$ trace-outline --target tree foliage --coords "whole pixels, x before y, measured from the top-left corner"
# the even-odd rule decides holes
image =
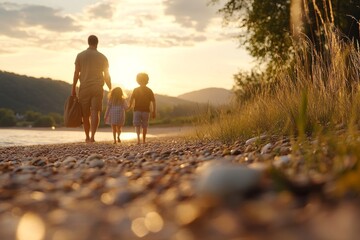
[[[44,115],[40,117],[34,122],[34,127],[51,127],[55,125],[55,121],[54,120],[51,116],[47,115]]]
[[[16,124],[16,118],[14,112],[12,110],[4,108],[0,108],[0,126],[2,127],[6,127],[15,126]]]
[[[273,64],[280,63],[289,58],[290,54],[296,47],[293,40],[295,24],[290,17],[296,15],[295,13],[300,13],[302,29],[301,34],[310,39],[319,49],[323,43],[323,38],[325,29],[325,25],[329,24],[340,30],[344,37],[353,41],[357,41],[360,37],[359,32],[360,4],[358,0],[255,0],[227,0],[220,10],[226,23],[236,23],[240,30],[239,39],[241,44],[244,44],[251,55],[261,61]],[[220,2],[220,0],[209,0],[212,2]],[[296,1],[300,4],[295,5]]]
[[[236,24],[239,28],[239,33],[238,37],[240,44],[245,46],[249,53],[261,63],[265,64],[265,69],[256,68],[248,72],[240,72],[234,75],[235,84],[234,88],[239,100],[245,100],[251,98],[261,88],[262,84],[271,82],[279,67],[291,69],[291,65],[296,52],[299,50],[299,40],[306,40],[321,54],[326,58],[329,47],[327,41],[330,35],[329,32],[338,31],[343,41],[349,41],[359,47],[359,36],[360,2],[357,0],[225,0],[224,4],[219,11],[223,15],[225,23],[230,24]],[[221,2],[220,0],[209,0],[214,3]]]

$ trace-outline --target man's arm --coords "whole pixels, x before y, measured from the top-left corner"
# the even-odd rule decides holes
[[[75,69],[73,79],[72,91],[71,95],[74,96],[76,96],[76,86],[80,76],[80,68],[76,63],[75,65]]]
[[[106,84],[108,86],[109,92],[112,88],[111,81],[111,78],[108,70],[107,68],[104,72],[104,80]]]

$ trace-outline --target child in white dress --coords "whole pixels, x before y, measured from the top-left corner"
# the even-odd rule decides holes
[[[121,132],[123,125],[124,127],[125,119],[125,110],[127,110],[128,106],[127,102],[126,102],[122,89],[119,87],[115,87],[109,94],[108,99],[108,103],[104,118],[105,118],[105,123],[111,125],[113,134],[114,144],[116,144],[116,142],[121,142],[120,137]]]

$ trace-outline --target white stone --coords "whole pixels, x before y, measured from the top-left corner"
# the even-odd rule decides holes
[[[264,146],[262,148],[260,153],[263,154],[264,154],[268,153],[270,149],[273,145],[270,143],[269,143]]]
[[[276,156],[274,159],[273,165],[277,168],[279,168],[285,165],[290,163],[291,158],[290,155],[285,155],[281,156]]]
[[[243,193],[254,188],[259,184],[263,171],[260,169],[246,168],[248,167],[231,164],[211,164],[210,162],[209,166],[205,167],[200,174],[199,182],[198,180],[197,185],[198,194],[207,196],[220,197],[226,196],[230,194],[234,194]]]
[[[262,136],[255,137],[248,139],[245,143],[245,145],[249,145],[256,142],[257,141],[265,139],[267,136],[268,135],[260,135]]]

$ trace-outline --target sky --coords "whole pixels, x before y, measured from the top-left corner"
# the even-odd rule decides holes
[[[110,65],[109,69],[113,85],[128,89],[132,89],[138,85],[135,80],[137,72],[147,72],[150,78],[148,86],[156,93],[171,96],[176,96],[188,92],[210,87],[217,87],[231,89],[234,84],[233,75],[239,71],[248,70],[256,63],[246,51],[244,47],[240,47],[238,41],[235,37],[239,30],[228,26],[224,26],[221,15],[216,12],[223,5],[219,4],[209,6],[208,0],[49,0],[0,0],[0,70],[35,77],[41,77],[64,81],[72,83],[76,55],[87,48],[87,37],[92,34],[98,36],[99,40],[98,51],[102,52],[108,59]]]

